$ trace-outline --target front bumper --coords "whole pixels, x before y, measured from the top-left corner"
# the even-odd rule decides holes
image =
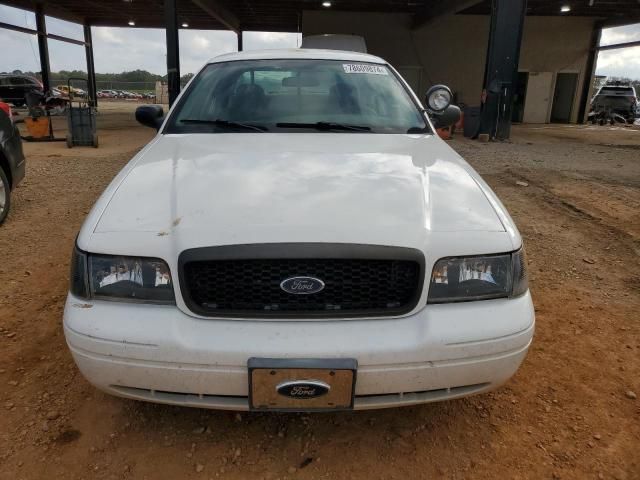
[[[64,328],[68,344],[81,373],[95,386],[114,395],[155,402],[220,409],[248,410],[248,383],[247,362],[250,357],[285,358],[356,358],[358,362],[355,409],[378,408],[414,404],[460,397],[489,390],[505,382],[515,373],[525,356],[534,332],[534,312],[529,292],[520,298],[429,306],[413,315],[396,319],[308,321],[234,320],[198,319],[185,314],[175,307],[98,301],[88,302],[69,296],[65,307]]]

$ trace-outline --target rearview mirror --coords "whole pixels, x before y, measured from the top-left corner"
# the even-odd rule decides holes
[[[159,130],[164,120],[164,114],[163,107],[158,105],[145,105],[137,108],[135,112],[135,116],[137,121],[141,124],[145,126]]]
[[[459,107],[454,105],[449,105],[445,110],[439,113],[433,113],[431,116],[435,129],[446,128],[458,122],[461,116],[461,111]]]
[[[305,77],[297,76],[293,76],[289,77],[282,78],[282,86],[287,87],[315,87],[319,86],[319,82],[316,77],[304,76]]]

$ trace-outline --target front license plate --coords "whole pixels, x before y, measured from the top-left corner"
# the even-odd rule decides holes
[[[260,411],[270,410],[281,411],[321,411],[348,410],[353,408],[354,393],[357,365],[356,359],[283,359],[251,358],[248,363],[249,375],[249,402],[251,410]]]

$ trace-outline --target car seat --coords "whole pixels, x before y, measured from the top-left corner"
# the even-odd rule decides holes
[[[357,93],[354,87],[344,82],[340,81],[330,88],[328,105],[330,110],[337,113],[358,114],[360,113],[360,105],[354,94]]]
[[[236,91],[232,97],[228,107],[230,116],[236,119],[249,120],[254,118],[262,112],[267,103],[267,98],[262,87],[254,84],[243,84],[237,87]]]

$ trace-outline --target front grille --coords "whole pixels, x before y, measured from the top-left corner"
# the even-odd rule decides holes
[[[383,316],[396,315],[410,311],[415,307],[422,287],[423,268],[420,260],[404,258],[378,258],[382,252],[376,250],[377,255],[369,254],[372,258],[341,258],[338,251],[331,254],[322,248],[325,258],[279,258],[187,259],[182,264],[182,275],[183,295],[188,306],[197,313],[208,316],[247,316],[316,317]],[[285,292],[281,287],[282,281],[295,276],[311,276],[324,281],[324,289],[316,294],[298,295]],[[381,247],[385,253],[390,254],[395,250]],[[310,248],[306,251],[309,256],[314,253],[314,248]]]

